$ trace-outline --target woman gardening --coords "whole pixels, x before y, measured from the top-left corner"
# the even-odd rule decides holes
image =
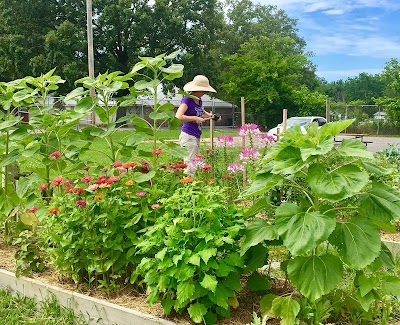
[[[194,98],[184,96],[181,101],[181,103],[176,113],[176,117],[183,122],[180,136],[179,137],[180,145],[188,149],[188,156],[184,159],[187,166],[185,173],[192,176],[196,172],[190,162],[197,157],[195,155],[200,153],[200,140],[202,132],[202,123],[207,120],[215,117],[212,113],[206,112],[203,107],[201,97],[207,92],[217,92],[214,88],[210,86],[208,78],[202,75],[196,75],[193,80],[189,82],[182,88]]]

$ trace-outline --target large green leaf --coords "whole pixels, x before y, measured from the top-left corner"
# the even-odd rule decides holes
[[[195,284],[186,281],[184,282],[180,282],[177,286],[177,300],[182,303],[187,301],[192,297],[195,292]]]
[[[333,136],[337,135],[342,131],[344,130],[354,122],[354,118],[350,120],[344,120],[327,123],[321,127],[319,131],[320,135],[328,135]]]
[[[317,156],[324,155],[331,151],[334,146],[333,141],[333,137],[329,136],[325,136],[323,137],[319,138],[316,144],[311,139],[307,139],[301,142],[300,144],[301,156],[304,161],[308,159],[311,156]]]
[[[364,195],[359,203],[359,213],[370,222],[374,224],[379,228],[391,232],[396,232],[396,226],[392,221],[393,219],[392,212],[385,209],[380,205],[376,204],[375,200],[372,200],[370,195]]]
[[[279,175],[275,175],[271,173],[267,172],[266,173],[262,173],[257,175],[251,184],[249,188],[248,188],[240,194],[240,197],[247,197],[253,195],[258,195],[264,193],[268,191],[273,187],[281,185],[283,180],[283,177]]]
[[[386,276],[384,279],[383,285],[383,289],[386,294],[396,296],[399,300],[400,298],[400,277],[392,276]]]
[[[352,139],[343,139],[341,143],[341,145],[338,149],[339,154],[346,157],[358,157],[362,158],[373,159],[374,157],[373,153],[367,149],[367,148],[361,141]]]
[[[331,201],[339,201],[352,196],[362,190],[369,180],[368,174],[355,165],[344,165],[332,171],[327,171],[323,165],[319,164],[314,164],[309,168],[307,180],[311,188],[318,196]]]
[[[276,218],[276,225],[278,233],[283,239],[283,243],[294,256],[305,254],[318,246],[322,242],[328,239],[329,236],[335,228],[336,222],[333,218],[317,211],[311,212],[300,212],[293,215],[292,204],[284,204],[277,209]]]
[[[296,317],[300,310],[300,304],[290,296],[284,297],[278,297],[273,300],[272,305],[272,310],[273,314],[281,319],[280,325],[292,325],[296,324]]]
[[[203,316],[207,313],[207,309],[203,304],[199,303],[194,303],[188,308],[188,312],[190,316],[191,319],[196,323],[201,323],[203,320]]]
[[[362,163],[365,169],[370,173],[378,175],[389,175],[393,173],[393,170],[391,169],[387,169],[380,166],[371,162],[366,161],[362,161]]]
[[[395,220],[400,220],[400,193],[396,190],[382,183],[375,181],[373,181],[371,190],[367,194],[367,198],[364,203],[368,205],[368,208],[374,209],[374,211],[384,210],[388,214]],[[363,205],[364,209],[367,208]]]
[[[249,225],[246,230],[246,236],[241,248],[241,255],[243,255],[250,247],[255,246],[264,241],[269,241],[277,239],[279,237],[276,231],[274,226],[269,223],[265,220],[260,220]]]
[[[342,264],[339,258],[328,254],[321,256],[297,257],[289,261],[287,268],[289,279],[299,290],[302,294],[312,301],[315,301],[323,295],[328,293],[334,289],[338,285],[342,278],[343,270]]]
[[[377,287],[379,283],[379,279],[375,276],[367,277],[365,274],[361,273],[357,275],[355,279],[355,283],[358,288],[360,295],[363,297]]]
[[[281,173],[282,174],[293,174],[299,171],[306,165],[306,161],[303,161],[300,149],[292,146],[288,146],[277,154],[275,158],[274,165],[273,170],[272,168],[272,173],[277,174]]]
[[[205,274],[204,278],[203,279],[200,283],[201,286],[206,289],[215,293],[216,287],[217,289],[218,282],[215,276],[216,275]]]
[[[353,220],[337,223],[336,228],[330,237],[329,242],[336,247],[339,254],[345,263],[355,269],[361,269],[372,263],[379,255],[381,248],[381,241],[378,230],[367,222],[364,218],[359,217]]]

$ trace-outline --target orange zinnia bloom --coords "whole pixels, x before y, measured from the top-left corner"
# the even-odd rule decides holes
[[[101,192],[101,193],[96,194],[94,197],[95,200],[101,200],[104,194],[104,193]]]
[[[187,177],[182,178],[180,181],[180,183],[186,184],[187,183],[191,183],[195,180],[191,177],[185,176]]]
[[[49,214],[53,214],[53,215],[58,213],[59,212],[59,208],[58,207],[54,207],[56,208],[53,208],[49,210]]]
[[[127,180],[125,184],[125,185],[130,186],[134,184],[134,181],[132,180]]]

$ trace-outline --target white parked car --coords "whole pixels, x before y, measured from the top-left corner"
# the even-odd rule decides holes
[[[292,117],[287,119],[286,129],[287,129],[293,126],[300,126],[304,134],[305,132],[304,126],[305,126],[314,122],[317,122],[319,127],[320,127],[326,123],[327,121],[324,117],[314,116],[308,116],[304,117]],[[276,140],[277,136],[277,130],[279,127],[280,131],[280,135],[283,131],[283,127],[282,124],[283,123],[279,124],[275,127],[269,130],[267,133],[269,136],[273,136]]]

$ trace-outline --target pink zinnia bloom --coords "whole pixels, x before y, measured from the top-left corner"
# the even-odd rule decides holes
[[[46,183],[40,186],[39,187],[38,189],[42,191],[46,189],[49,185],[50,184]]]
[[[56,187],[60,185],[63,181],[65,179],[61,176],[56,176],[58,177],[55,177],[52,181],[53,186]]]
[[[124,164],[122,162],[118,161],[117,161],[113,163],[113,166],[116,167],[120,167]]]
[[[81,181],[85,183],[87,183],[91,181],[92,179],[92,177],[90,176],[86,176],[82,178]]]
[[[122,168],[119,170],[120,175],[121,174],[125,173],[128,171],[126,169]]]
[[[39,209],[37,207],[33,207],[27,211],[30,213],[34,213]]]
[[[105,181],[107,184],[111,184],[115,182],[120,180],[120,177],[116,176],[112,176]]]
[[[136,194],[138,197],[142,197],[146,195],[146,192],[136,192]]]
[[[70,186],[68,185],[72,184],[72,180],[68,180],[64,182],[63,185],[66,186]]]
[[[101,171],[106,172],[110,169],[107,167],[103,167],[101,170]]]
[[[97,189],[99,186],[99,184],[95,184],[97,183],[90,185],[88,188],[89,191],[93,191]]]
[[[152,204],[151,207],[153,210],[159,208],[160,205],[158,204]]]
[[[79,199],[76,203],[76,205],[84,207],[86,207],[86,200],[84,199],[80,200]]]
[[[156,149],[158,150],[153,150],[152,153],[153,155],[157,155],[157,156],[161,154],[162,154],[162,150],[160,149]]]
[[[86,171],[90,169],[90,166],[86,166],[81,169],[85,171]]]
[[[48,156],[51,158],[56,158],[56,159],[60,158],[62,154],[61,153],[60,151],[56,151],[52,153]]]
[[[206,149],[205,152],[208,153],[212,153],[213,151],[213,149],[209,148],[210,149]]]

